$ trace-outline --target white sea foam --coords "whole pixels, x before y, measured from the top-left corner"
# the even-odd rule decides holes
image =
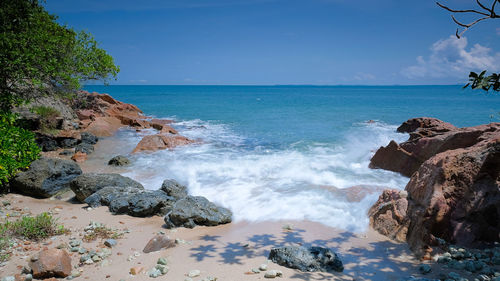
[[[232,132],[228,126],[210,123],[199,120],[192,120],[174,124],[181,134],[193,139],[202,140],[199,144],[178,148],[172,151],[162,151],[134,156],[134,165],[126,175],[141,181],[147,189],[158,189],[164,179],[172,178],[188,186],[190,194],[203,196],[233,211],[235,220],[261,221],[266,220],[309,220],[352,231],[364,231],[369,223],[366,213],[370,205],[376,201],[378,194],[369,195],[360,202],[349,202],[337,192],[330,191],[358,185],[403,188],[409,179],[388,171],[368,169],[368,164],[371,156],[378,147],[385,145],[392,139],[403,141],[407,136],[395,133],[395,127],[381,123],[355,124],[342,140],[336,144],[314,143],[295,143],[284,149],[279,149],[245,145],[245,138]],[[139,142],[140,135],[154,133],[149,131],[143,131],[130,138],[131,142]]]

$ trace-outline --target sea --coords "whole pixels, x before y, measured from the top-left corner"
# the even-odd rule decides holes
[[[149,117],[171,119],[177,121],[173,126],[181,135],[197,140],[197,144],[151,153],[129,154],[144,135],[155,133],[153,129],[137,132],[131,129],[121,129],[114,138],[126,140],[126,144],[118,145],[112,152],[128,155],[134,163],[122,173],[139,181],[148,189],[159,189],[164,179],[174,179],[187,186],[191,195],[202,196],[231,210],[235,221],[285,221],[306,220],[353,232],[364,232],[369,225],[367,211],[376,200],[381,190],[386,188],[403,189],[410,179],[393,172],[368,168],[369,161],[377,149],[388,144],[391,139],[400,142],[408,140],[408,134],[397,133],[396,129],[402,122],[415,117],[434,117],[453,124],[458,127],[471,126],[500,121],[500,98],[498,94],[475,91],[457,86],[153,86],[89,85],[84,88],[91,92],[107,93],[120,101],[135,104]]]

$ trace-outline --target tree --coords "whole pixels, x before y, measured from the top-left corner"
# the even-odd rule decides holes
[[[78,32],[64,25],[57,23],[57,17],[48,13],[38,0],[17,0],[13,1],[0,1],[0,112],[10,112],[12,107],[28,101],[33,93],[50,87],[65,91],[71,91],[79,88],[82,81],[89,80],[103,80],[105,83],[116,76],[119,71],[119,67],[115,65],[112,57],[100,48],[91,34],[82,31]]]
[[[496,13],[495,9],[500,0],[494,0],[490,7],[483,4],[478,0],[476,1],[478,8],[474,9],[458,10],[450,8],[438,2],[435,3],[442,8],[451,12],[454,14],[463,14],[461,13],[478,15],[478,18],[467,24],[464,23],[456,19],[454,15],[451,16],[454,22],[461,27],[464,29],[460,32],[458,27],[456,33],[457,38],[461,38],[461,37],[469,28],[482,21],[490,19],[500,19],[500,15]],[[487,92],[491,89],[496,92],[500,91],[500,84],[499,80],[500,74],[494,73],[490,75],[486,76],[486,70],[478,74],[474,72],[470,72],[469,77],[469,82],[463,87],[466,88],[470,86],[473,89],[481,89]]]

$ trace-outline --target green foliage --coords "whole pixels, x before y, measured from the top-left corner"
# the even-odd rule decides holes
[[[45,106],[36,106],[32,108],[33,112],[37,114],[42,118],[45,119],[49,119],[58,117],[61,115],[59,111],[56,109],[51,107]]]
[[[19,105],[29,101],[31,93],[49,88],[57,88],[65,91],[69,91],[79,88],[81,81],[92,79],[107,81],[117,75],[119,69],[114,63],[113,58],[100,48],[91,34],[84,32],[77,32],[73,29],[56,22],[57,17],[48,13],[38,0],[17,0],[13,1],[0,1],[0,111],[9,112],[12,106]]]
[[[466,88],[470,86],[473,89],[481,89],[487,92],[491,89],[496,92],[500,91],[500,74],[494,73],[488,76],[484,76],[486,75],[486,70],[483,70],[478,76],[478,74],[474,72],[470,72],[469,77],[469,83],[468,83],[462,88]]]
[[[34,138],[34,134],[28,131],[13,125],[16,117],[12,114],[0,114],[0,186],[6,184],[12,176],[20,170],[29,167],[30,163],[38,158],[40,153],[40,149],[36,143]]]
[[[57,220],[46,212],[40,214],[35,217],[28,216],[24,216],[20,218],[15,221],[7,221],[0,225],[0,233],[7,236],[31,240],[38,240],[50,237],[56,235],[60,235],[66,233],[67,231],[64,227],[57,224]]]

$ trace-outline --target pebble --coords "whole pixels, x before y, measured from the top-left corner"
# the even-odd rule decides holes
[[[32,281],[33,279],[33,278],[32,274],[26,274],[25,277],[24,281]]]
[[[156,278],[160,276],[161,275],[162,275],[161,271],[155,268],[154,268],[149,271],[148,272],[148,276],[152,278]]]
[[[277,272],[274,270],[269,270],[271,271],[267,271],[264,276],[266,278],[273,278],[277,277]]]
[[[162,257],[163,258],[159,258],[157,262],[157,264],[163,265],[167,265],[168,262],[167,259]]]
[[[73,247],[77,247],[81,245],[82,241],[80,240],[71,240],[69,243],[70,246]]]
[[[130,274],[135,275],[137,275],[145,269],[142,267],[133,267],[131,268],[130,269]]]
[[[73,247],[69,250],[72,252],[79,252],[80,248],[78,247]]]
[[[87,251],[87,249],[86,249],[82,247],[82,249],[81,247],[78,251],[79,254],[85,254]]]
[[[201,274],[200,270],[194,269],[196,270],[192,270],[188,273],[188,277],[196,277],[200,275]]]
[[[168,266],[160,264],[157,264],[155,267],[155,269],[159,270],[161,273],[161,275],[165,275],[164,274],[168,273],[169,269]]]
[[[90,264],[89,265],[94,263],[95,262],[91,259],[87,259],[87,261],[86,259],[84,263],[86,264]]]
[[[111,248],[115,246],[116,246],[117,242],[115,239],[107,239],[106,241],[105,239],[104,245]]]
[[[262,271],[266,271],[267,269],[267,264],[262,264],[259,266],[259,270]]]
[[[257,268],[253,268],[250,270],[254,273],[260,273],[260,270]]]
[[[26,266],[23,266],[21,273],[24,274],[30,274],[31,272],[31,268],[29,266],[25,265]]]
[[[13,276],[7,276],[5,277],[4,277],[0,280],[3,281],[15,281],[15,277]]]
[[[188,277],[189,278],[185,278],[184,281],[193,281],[193,279]]]

